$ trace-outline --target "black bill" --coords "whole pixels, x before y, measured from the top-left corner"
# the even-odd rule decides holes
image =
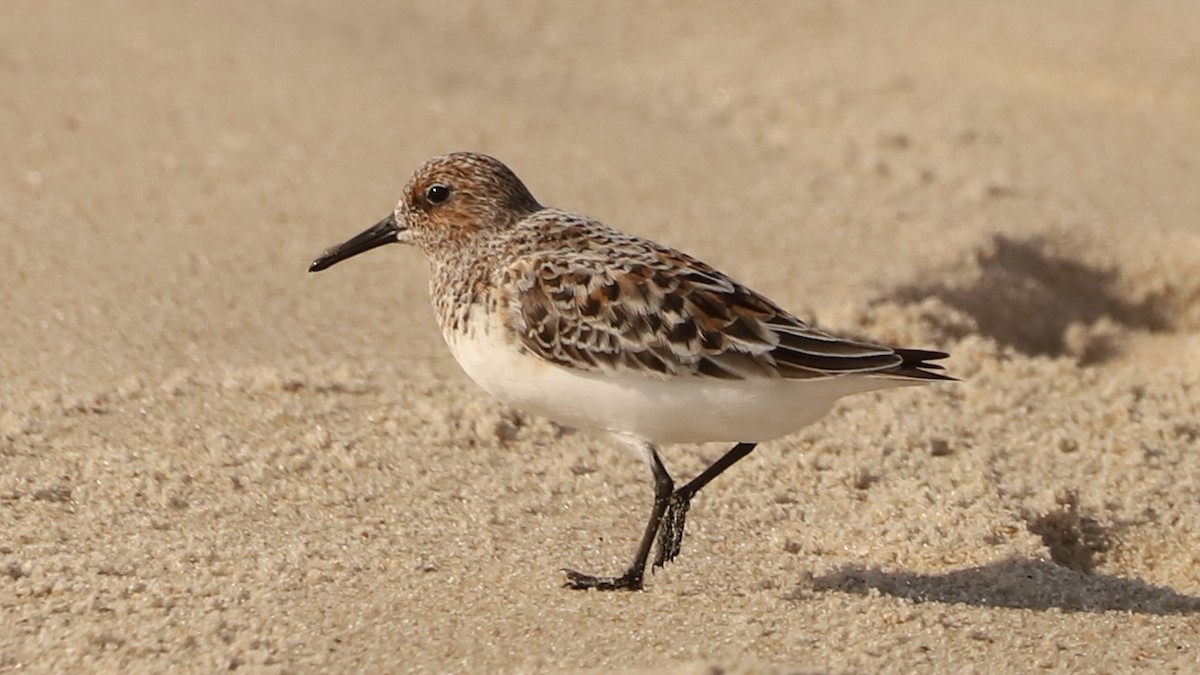
[[[398,242],[397,235],[401,229],[393,213],[366,230],[350,239],[326,250],[310,265],[309,272],[317,272],[325,269],[343,260],[372,249],[383,245]]]

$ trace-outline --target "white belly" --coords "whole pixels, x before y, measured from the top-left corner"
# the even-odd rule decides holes
[[[658,444],[714,442],[760,442],[786,435],[820,418],[842,396],[904,385],[902,381],[884,378],[845,376],[814,380],[727,380],[700,377],[660,378],[630,374],[619,375],[574,371],[521,352],[499,326],[485,332],[478,324],[469,336],[446,336],[457,362],[474,381],[505,404],[584,431],[604,431],[648,440]]]

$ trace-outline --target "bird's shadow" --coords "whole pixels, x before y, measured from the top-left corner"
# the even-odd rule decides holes
[[[812,591],[817,592],[844,592],[864,595],[872,591],[921,603],[932,602],[990,607],[1041,610],[1057,609],[1072,612],[1094,612],[1119,611],[1156,615],[1200,614],[1200,597],[1181,594],[1168,587],[1158,586],[1136,579],[1083,573],[1043,560],[1012,558],[982,566],[929,575],[900,571],[887,571],[855,564],[846,565],[812,580]]]

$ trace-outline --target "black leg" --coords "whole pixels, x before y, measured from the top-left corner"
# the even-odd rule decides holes
[[[658,532],[658,549],[654,563],[654,567],[660,567],[672,560],[680,553],[687,513],[690,507],[690,500],[698,491],[732,465],[747,455],[756,447],[756,443],[739,443],[695,478],[671,495]]]
[[[642,538],[632,564],[621,577],[595,577],[569,569],[563,570],[568,579],[566,586],[574,589],[621,590],[641,590],[643,583],[644,573],[648,557],[674,489],[674,483],[653,446],[647,444],[645,448],[655,482],[655,493],[654,504]]]

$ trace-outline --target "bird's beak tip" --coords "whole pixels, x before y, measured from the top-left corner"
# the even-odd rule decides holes
[[[361,233],[342,243],[329,248],[325,251],[312,262],[307,270],[311,273],[324,270],[340,261],[385,244],[398,242],[397,235],[401,229],[393,213]]]

